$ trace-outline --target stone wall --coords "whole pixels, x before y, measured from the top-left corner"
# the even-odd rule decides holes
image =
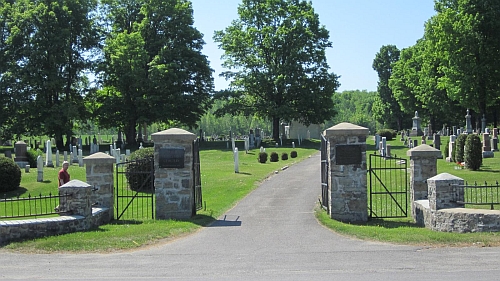
[[[458,185],[463,185],[463,179],[457,177],[446,173],[442,173],[427,180],[429,195],[428,200],[418,200],[414,202],[415,214],[414,219],[417,224],[436,231],[465,233],[470,232],[496,232],[500,231],[500,210],[488,210],[463,208],[455,201],[463,201],[464,196],[463,189],[456,189],[452,187]]]
[[[85,160],[88,183],[77,180],[73,180],[62,186],[59,190],[60,194],[67,194],[71,197],[64,197],[60,198],[59,207],[61,214],[68,214],[57,217],[34,219],[0,221],[0,244],[21,239],[29,239],[88,230],[110,222],[113,218],[113,168],[114,158],[102,153],[97,153]],[[97,203],[97,207],[91,207]]]
[[[0,244],[1,244],[22,239],[30,239],[63,234],[81,231],[85,231],[91,229],[108,222],[107,217],[109,217],[109,209],[105,208],[92,208],[92,216],[88,217],[84,217],[79,215],[72,215],[49,218],[20,220],[4,221],[0,221]]]

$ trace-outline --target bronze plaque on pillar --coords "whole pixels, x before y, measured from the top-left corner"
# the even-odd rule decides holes
[[[338,165],[354,165],[361,164],[362,160],[362,152],[361,145],[336,145],[335,148],[335,164]]]
[[[162,168],[184,168],[184,155],[185,151],[184,148],[160,148],[159,153],[159,167]]]

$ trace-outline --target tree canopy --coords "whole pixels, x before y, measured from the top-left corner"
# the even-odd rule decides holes
[[[105,127],[118,127],[124,130],[129,144],[135,144],[137,125],[146,122],[156,122],[171,123],[193,127],[208,108],[213,87],[212,71],[209,66],[207,58],[201,52],[204,42],[201,34],[193,25],[193,10],[189,1],[181,0],[106,0],[104,8],[108,13],[107,21],[110,31],[105,41],[104,56],[102,71],[103,88],[95,94],[92,106],[99,123]]]
[[[321,123],[333,117],[335,113],[331,97],[339,85],[336,75],[328,72],[329,68],[324,51],[330,47],[329,34],[325,27],[320,25],[319,19],[310,2],[295,0],[278,0],[274,1],[258,0],[243,0],[238,9],[239,18],[233,21],[231,25],[224,30],[214,32],[214,39],[223,51],[223,66],[229,70],[221,74],[230,82],[230,88],[226,91],[221,91],[217,97],[228,102],[217,113],[221,115],[227,113],[236,114],[241,113],[250,115],[255,114],[273,121],[273,139],[279,139],[280,122],[297,121],[307,125],[314,123]]]

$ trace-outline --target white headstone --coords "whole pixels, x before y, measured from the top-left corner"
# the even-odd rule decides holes
[[[37,159],[37,172],[38,170],[37,178],[37,182],[43,182],[43,160],[41,156],[38,156]]]
[[[60,150],[56,150],[56,167],[59,167],[60,163],[60,159],[58,158],[60,158],[59,151]]]
[[[46,160],[45,162],[47,167],[54,167],[52,159],[52,155],[51,142],[49,139],[46,143]]]
[[[239,173],[239,162],[238,149],[237,146],[234,150],[234,163],[235,173]]]

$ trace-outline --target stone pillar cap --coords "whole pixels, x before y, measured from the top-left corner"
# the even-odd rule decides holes
[[[429,158],[433,157],[437,158],[441,155],[441,151],[437,149],[426,144],[423,144],[407,151],[407,156],[425,157],[429,157]]]
[[[79,180],[72,180],[67,183],[63,184],[65,185],[60,186],[60,188],[84,188],[92,186],[87,183],[83,182]]]
[[[198,137],[196,135],[192,133],[182,129],[176,128],[173,128],[152,134],[151,137],[154,142],[157,141],[165,140],[169,139],[188,140],[194,140]]]
[[[463,181],[463,179],[451,174],[447,173],[442,173],[428,179],[428,181],[431,180],[436,181],[453,180],[459,180]]]
[[[324,135],[328,136],[341,135],[345,136],[346,135],[351,135],[355,136],[364,135],[368,135],[369,131],[369,129],[364,127],[345,122],[343,122],[329,128],[324,131]]]
[[[107,160],[113,162],[117,160],[113,157],[109,155],[102,152],[98,152],[84,158],[83,161],[87,163],[90,162],[94,162],[91,160],[100,160],[98,161]]]

